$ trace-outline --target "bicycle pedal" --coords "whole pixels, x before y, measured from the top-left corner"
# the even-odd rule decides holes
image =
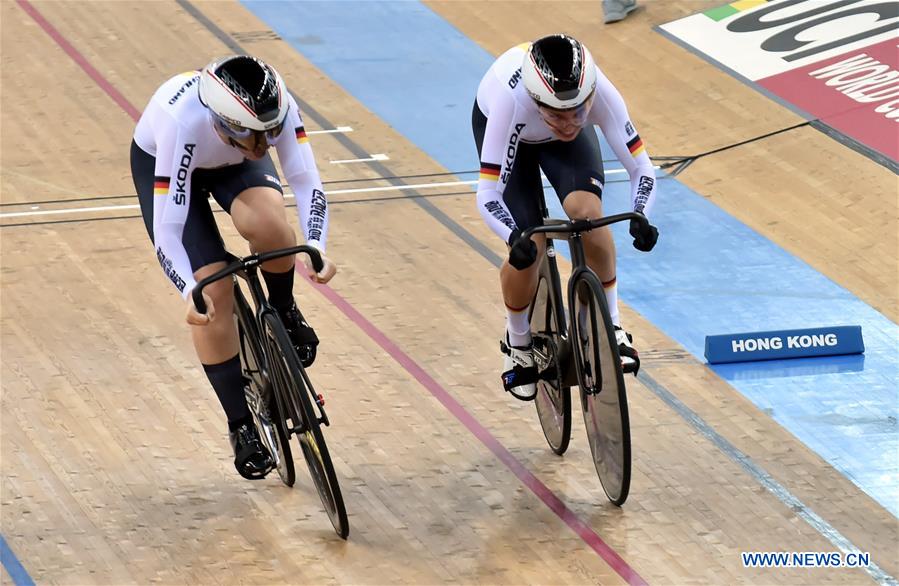
[[[537,380],[540,381],[546,382],[551,384],[555,382],[557,378],[557,368],[553,365],[551,365],[546,368],[542,370],[538,371]]]
[[[323,407],[325,404],[325,400],[322,394],[317,394],[316,396],[316,400],[318,404],[318,405]]]

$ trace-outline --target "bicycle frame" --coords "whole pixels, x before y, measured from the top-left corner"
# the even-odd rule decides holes
[[[580,220],[568,221],[548,219],[544,208],[544,224],[524,231],[521,238],[529,238],[536,233],[546,234],[546,255],[539,268],[538,288],[531,303],[531,321],[545,319],[544,303],[554,303],[552,318],[558,327],[547,338],[555,340],[555,348],[550,343],[546,355],[537,355],[538,347],[543,351],[545,343],[534,343],[535,358],[550,361],[555,351],[555,374],[549,368],[542,396],[538,382],[537,410],[543,432],[551,449],[560,456],[567,448],[570,437],[571,413],[568,389],[576,385],[580,388],[581,406],[594,465],[606,496],[614,505],[621,506],[628,497],[631,473],[630,431],[626,392],[618,348],[601,281],[587,265],[582,233],[613,223],[628,220],[637,220],[645,225],[649,222],[642,214],[632,213],[615,215],[597,220]],[[554,239],[567,239],[571,251],[572,269],[567,288],[568,319],[564,319],[560,278],[555,256]],[[562,394],[556,395],[547,388],[560,386]],[[547,288],[545,295],[540,288],[545,281]],[[560,377],[556,383],[552,377]]]
[[[232,282],[237,318],[247,335],[253,338],[250,342],[251,352],[262,377],[271,383],[278,414],[276,424],[286,459],[291,457],[287,439],[295,435],[301,447],[313,481],[334,529],[341,538],[346,539],[349,529],[346,512],[333,464],[320,425],[329,425],[321,395],[317,395],[306,372],[295,352],[288,332],[277,311],[269,304],[258,275],[257,267],[266,261],[302,252],[309,254],[315,271],[320,272],[324,265],[318,249],[303,245],[254,255],[236,260],[221,270],[199,282],[191,293],[194,303],[199,313],[206,313],[207,308],[202,297],[203,288],[213,282],[237,274],[246,280],[256,310],[252,315],[248,303],[236,277],[232,277]],[[292,462],[281,477],[285,484],[292,485],[294,477],[292,460],[284,460]],[[292,423],[287,427],[288,417]]]
[[[251,274],[241,271],[233,276],[234,311],[240,328],[245,332],[240,336],[238,341],[241,346],[242,354],[251,356],[255,370],[251,369],[249,364],[242,365],[245,369],[248,375],[255,375],[260,377],[260,388],[265,389],[266,393],[271,392],[266,350],[261,343],[260,328],[261,321],[265,313],[274,309],[259,304],[255,301],[263,294],[255,271]],[[238,276],[248,282],[254,304],[252,307],[240,286]]]
[[[546,236],[546,257],[540,268],[540,276],[546,279],[550,285],[549,294],[552,298],[560,333],[563,343],[559,350],[562,371],[563,383],[568,386],[577,386],[577,369],[570,345],[569,334],[573,327],[572,321],[576,317],[572,315],[567,318],[564,314],[563,304],[559,303],[562,297],[561,278],[556,261],[553,240],[567,240],[571,252],[572,270],[567,282],[566,308],[574,307],[575,285],[580,274],[592,271],[587,264],[582,237],[582,233],[591,230],[622,221],[634,219],[648,223],[646,217],[641,214],[630,212],[610,216],[596,220],[578,220],[570,221],[545,219],[543,225],[527,229],[521,234],[521,239],[530,238],[533,234],[542,233]],[[546,208],[542,207],[543,214],[546,218]]]
[[[255,367],[263,378],[267,378],[267,375],[262,376],[265,370],[265,357],[264,350],[259,347],[258,323],[248,302],[240,286],[236,274],[233,279],[234,309],[239,325],[246,334],[239,338],[239,344],[243,345],[246,343],[249,347],[249,353],[252,357]]]
[[[555,256],[556,252],[551,238],[547,238],[546,247],[546,257],[541,264],[539,278],[543,278],[548,284],[548,294],[551,299],[553,309],[555,313],[555,322],[558,326],[561,343],[558,349],[562,374],[562,381],[565,386],[577,386],[577,378],[569,338],[570,327],[565,311],[564,304],[559,302],[562,298],[561,279]],[[532,301],[531,307],[533,311],[534,305]]]
[[[191,293],[198,312],[205,314],[207,308],[202,296],[202,289],[214,282],[233,274],[244,272],[250,287],[253,300],[257,308],[265,308],[272,310],[262,290],[257,273],[257,267],[268,261],[300,253],[308,254],[316,271],[320,271],[324,267],[320,252],[316,248],[306,245],[301,245],[265,253],[257,253],[244,258],[235,260],[222,269],[198,282]]]
[[[307,244],[265,253],[257,253],[241,259],[231,256],[234,260],[229,265],[197,283],[192,293],[195,306],[200,313],[205,313],[207,309],[202,296],[202,290],[211,283],[235,274],[233,283],[235,300],[235,307],[238,312],[238,319],[248,321],[244,325],[253,335],[254,341],[250,345],[257,368],[267,372],[269,356],[264,346],[256,347],[260,343],[265,317],[269,314],[277,313],[275,309],[270,305],[262,287],[257,267],[270,260],[299,253],[308,254],[316,271],[321,271],[323,264],[319,251]],[[253,303],[253,308],[251,313],[249,305],[237,280],[237,276],[242,277],[247,283]],[[295,421],[293,428],[287,429],[291,434],[304,431],[300,422]],[[327,425],[327,418],[319,404],[320,420]],[[284,414],[281,397],[276,394],[279,411]],[[247,320],[246,312],[252,314],[252,319]],[[303,371],[306,384],[310,384]]]

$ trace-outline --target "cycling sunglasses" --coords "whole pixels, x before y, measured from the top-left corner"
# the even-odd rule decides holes
[[[565,110],[554,109],[537,102],[538,110],[544,120],[557,126],[562,124],[569,123],[580,125],[585,124],[589,113],[594,101],[595,93],[589,96],[586,101],[576,108]]]
[[[242,140],[250,137],[255,134],[260,135],[264,134],[267,144],[271,147],[281,134],[285,126],[286,118],[276,127],[263,131],[259,131],[243,127],[229,122],[218,116],[213,115],[213,119],[217,127],[228,137]]]

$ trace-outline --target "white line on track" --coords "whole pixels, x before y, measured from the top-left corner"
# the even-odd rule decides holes
[[[353,128],[348,126],[339,126],[333,129],[319,130],[315,130],[307,131],[307,135],[336,133],[351,132],[353,131]]]
[[[476,180],[464,181],[429,183],[405,185],[362,188],[356,188],[328,190],[328,195],[337,194],[363,193],[376,192],[427,189],[445,187],[457,187],[477,184]],[[23,212],[0,213],[0,219],[20,217],[82,213],[122,210],[139,209],[139,204],[123,204],[108,206],[89,206],[77,208],[69,208]],[[293,194],[285,193],[285,198],[294,198]]]
[[[328,190],[328,195],[360,193],[385,192],[430,189],[449,187],[472,186],[477,184],[477,180],[444,182],[359,188],[338,189]],[[0,219],[26,217],[115,211],[139,209],[139,204],[122,204],[107,206],[89,206],[77,208],[69,208],[20,212],[0,213]],[[606,171],[607,175],[626,173],[626,169],[614,169]],[[293,198],[293,194],[286,193],[285,198]]]
[[[389,160],[389,157],[385,154],[380,153],[376,153],[367,158],[354,159],[338,160],[331,160],[330,163],[333,164],[338,164],[355,163],[377,161],[382,161]]]

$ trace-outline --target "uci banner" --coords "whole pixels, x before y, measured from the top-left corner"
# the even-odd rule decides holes
[[[817,119],[859,144],[875,158],[894,169],[899,167],[899,33],[899,0],[741,0],[660,26],[664,33],[742,78],[811,119]]]

